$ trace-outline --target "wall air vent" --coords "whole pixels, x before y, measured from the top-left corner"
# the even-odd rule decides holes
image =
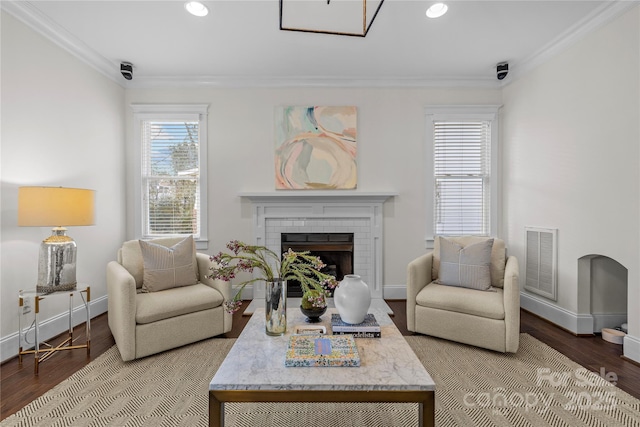
[[[552,300],[557,302],[557,229],[542,228],[534,227],[525,227],[526,236],[525,237],[525,277],[524,288],[528,291]]]

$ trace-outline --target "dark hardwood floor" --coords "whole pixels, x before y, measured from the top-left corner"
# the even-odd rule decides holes
[[[114,341],[108,326],[106,313],[91,319],[91,353],[89,358],[83,350],[66,351],[57,353],[49,360],[41,364],[39,376],[34,376],[33,357],[26,356],[23,361],[23,365],[19,366],[17,357],[0,365],[0,420],[11,415],[67,378],[114,345]],[[621,358],[622,346],[609,343],[597,336],[591,337],[578,337],[534,315],[523,310],[521,314],[521,331],[529,334],[557,350],[581,365],[595,372],[613,373],[618,376],[617,387],[640,399],[640,366]],[[406,306],[404,300],[388,300],[387,302],[395,313],[392,319],[403,335],[413,335],[406,328]],[[233,329],[223,336],[229,338],[237,338],[248,321],[249,316],[242,316],[246,303],[239,312],[234,314]],[[82,325],[77,331],[83,333],[84,329]]]
[[[622,346],[604,341],[599,334],[592,337],[576,336],[525,310],[521,310],[521,332],[527,333],[550,346],[574,361],[588,369],[601,375],[614,374],[617,378],[616,384],[619,388],[640,399],[640,365],[622,358]]]

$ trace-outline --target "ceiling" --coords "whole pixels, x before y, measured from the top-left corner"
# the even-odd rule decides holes
[[[93,1],[2,1],[1,7],[125,87],[185,86],[496,86],[506,83],[630,8],[636,1],[557,0],[471,1],[448,0],[449,12],[439,19],[428,19],[424,11],[435,1],[413,0],[385,0],[366,37],[355,37],[279,30],[279,0],[204,0],[210,11],[206,17],[200,18],[187,14],[182,0],[146,1]],[[128,82],[120,75],[119,68],[122,61],[134,63],[134,79]],[[509,61],[510,73],[501,83],[496,78],[496,63]],[[322,2],[326,0],[299,0],[309,2]]]

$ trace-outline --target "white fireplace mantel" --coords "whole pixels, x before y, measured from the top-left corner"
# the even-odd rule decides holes
[[[321,191],[305,190],[282,190],[280,191],[250,192],[241,192],[239,196],[250,200],[254,203],[273,203],[308,202],[335,202],[382,203],[391,197],[398,196],[397,192],[390,191],[368,192],[359,191],[339,190],[332,191],[330,190]]]
[[[328,190],[320,191],[287,191],[243,192],[238,195],[251,201],[253,214],[253,231],[255,244],[267,247],[277,253],[281,250],[280,238],[282,233],[299,232],[354,232],[354,274],[359,274],[371,289],[372,298],[383,299],[383,243],[383,204],[388,199],[398,195],[394,191],[379,191],[375,192]],[[254,298],[264,298],[264,287],[256,287],[253,293]]]

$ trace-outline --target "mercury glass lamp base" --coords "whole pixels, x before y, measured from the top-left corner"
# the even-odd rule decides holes
[[[57,227],[52,230],[52,235],[43,241],[40,246],[38,272],[37,291],[43,293],[51,293],[61,291],[68,291],[75,290],[77,285],[76,274],[76,243],[72,238],[66,235],[66,229],[62,227]]]
[[[39,293],[49,294],[50,293],[65,291],[72,291],[77,289],[77,283],[72,283],[74,284],[65,284],[54,286],[42,286],[40,285],[36,286],[36,292]]]

